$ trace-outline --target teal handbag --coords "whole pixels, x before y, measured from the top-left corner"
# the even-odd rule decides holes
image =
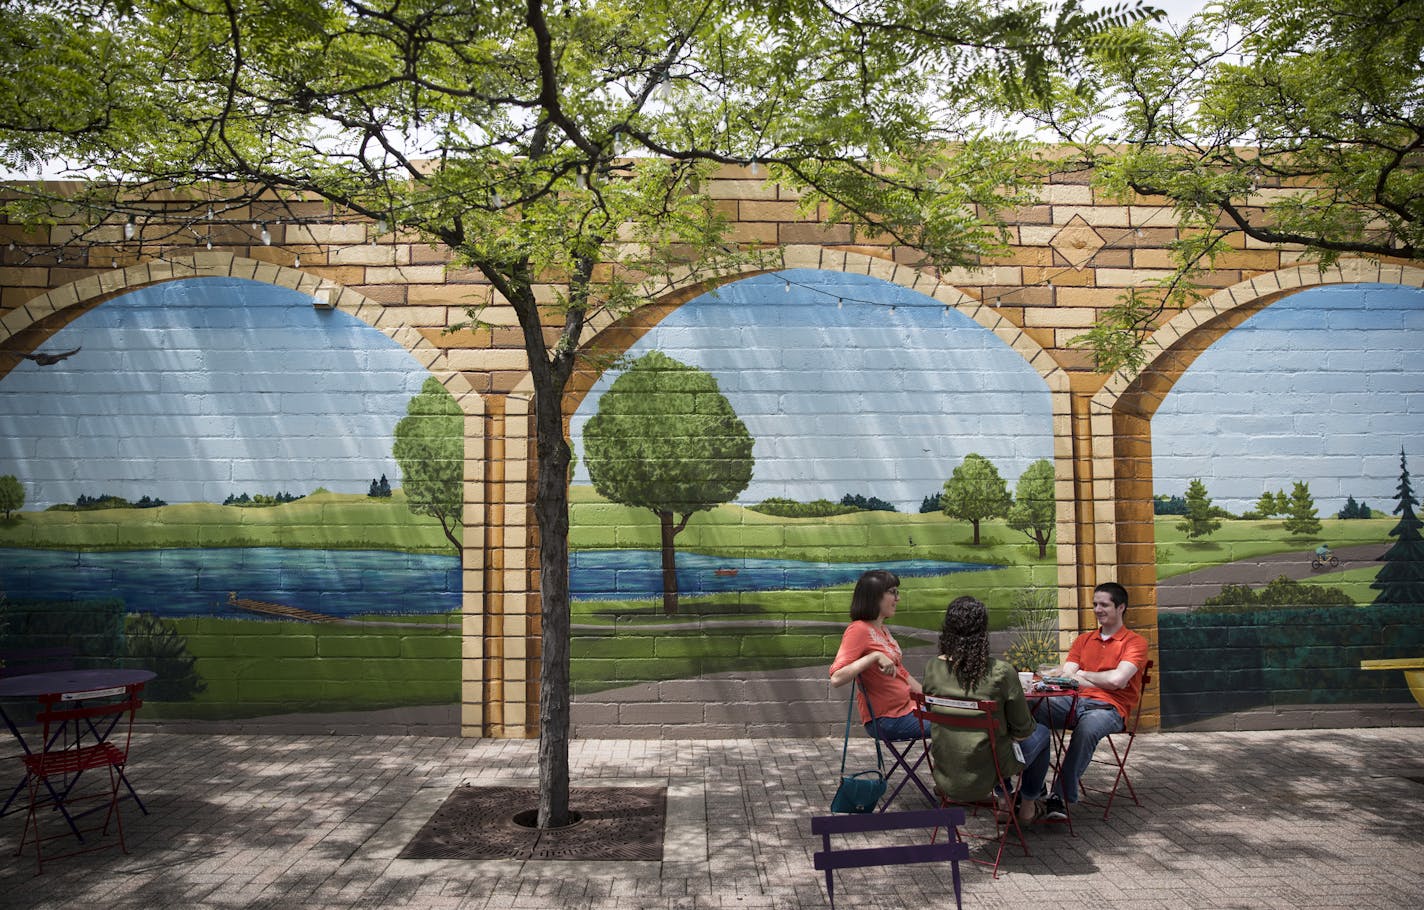
[[[888,788],[879,738],[874,738],[877,755],[877,769],[847,775],[845,769],[850,728],[854,705],[855,685],[852,684],[843,745],[840,782],[830,807],[831,813],[872,813]],[[869,700],[867,692],[867,705]]]

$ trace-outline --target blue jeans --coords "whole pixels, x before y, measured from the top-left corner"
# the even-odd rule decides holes
[[[1121,732],[1124,728],[1123,718],[1112,704],[1094,699],[1079,699],[1077,705],[1077,721],[1070,738],[1054,788],[1054,793],[1068,803],[1077,803],[1079,795],[1079,782],[1089,763],[1100,740],[1111,733]],[[1072,696],[1056,696],[1040,700],[1033,713],[1041,721],[1039,729],[1044,729],[1045,710],[1048,727],[1063,729],[1073,702]],[[1043,784],[1050,766],[1051,750],[1045,748],[1026,768],[1024,774],[1024,793],[1043,792]]]
[[[865,729],[868,736],[876,738],[875,728],[878,723],[880,733],[879,738],[883,741],[899,741],[920,739],[922,736],[920,720],[912,712],[898,717],[878,717],[865,724]]]
[[[1039,800],[1045,798],[1044,783],[1048,759],[1051,753],[1051,730],[1045,725],[1039,722],[1029,737],[1018,743],[1025,765],[1022,777],[1022,799],[1029,801]],[[1043,764],[1043,770],[1033,771],[1039,764]]]

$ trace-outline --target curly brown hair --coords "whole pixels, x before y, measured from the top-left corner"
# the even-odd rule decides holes
[[[940,651],[965,692],[970,692],[985,677],[990,663],[987,607],[973,596],[960,596],[948,605],[939,639]]]

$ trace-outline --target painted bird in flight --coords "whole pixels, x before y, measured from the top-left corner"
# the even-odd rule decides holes
[[[78,353],[82,348],[82,346],[69,351],[60,353],[44,353],[22,354],[24,358],[35,362],[40,366],[48,366],[56,364]]]

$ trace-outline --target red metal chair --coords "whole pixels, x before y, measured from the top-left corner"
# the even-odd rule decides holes
[[[84,834],[98,831],[107,836],[111,820],[117,827],[117,846],[127,854],[119,800],[119,789],[127,762],[134,714],[142,704],[140,697],[143,682],[111,688],[39,696],[41,708],[36,719],[43,728],[42,749],[23,757],[29,777],[29,801],[25,831],[15,855],[20,855],[33,835],[38,872],[42,873],[45,860],[60,859],[114,846],[110,843],[91,844],[62,854],[44,856],[44,843],[73,835],[83,844]],[[62,833],[41,835],[39,823],[40,808],[58,810],[70,826]],[[88,800],[107,804],[103,825],[81,830],[75,821],[106,806],[100,805],[78,813],[70,810]],[[107,767],[109,774],[108,788],[80,789],[83,772]]]
[[[998,704],[990,700],[955,699],[926,695],[924,709],[917,709],[916,714],[929,729],[936,726],[949,729],[978,731],[988,739],[996,779],[1007,782],[1013,775],[1002,772],[1003,766],[997,748]],[[993,861],[971,858],[971,861],[991,867],[995,879],[1004,852],[1011,835],[1027,856],[1030,852],[1016,813],[1012,807],[1017,804],[1019,783],[1005,801],[1010,808],[1005,809],[991,793],[981,800],[952,800],[940,792],[940,805],[945,806],[960,806],[975,809],[988,809],[993,813],[996,829],[993,836],[959,832],[959,838],[971,837],[996,844]],[[954,711],[959,713],[940,713],[940,711]],[[933,755],[929,762],[933,771]]]
[[[1140,719],[1144,699],[1140,697],[1136,706],[1123,731],[1117,734],[1109,734],[1104,739],[1110,750],[1112,757],[1105,757],[1100,743],[1099,748],[1090,763],[1090,770],[1092,765],[1107,765],[1115,774],[1111,787],[1092,787],[1080,780],[1079,788],[1082,794],[1094,793],[1107,795],[1105,802],[1083,798],[1079,801],[1094,807],[1104,806],[1103,819],[1108,819],[1115,798],[1121,785],[1126,785],[1128,794],[1136,806],[1142,806],[1126,769],[1126,764],[1134,742]],[[1147,660],[1142,672],[1142,693],[1150,683],[1153,661]],[[1125,737],[1126,741],[1120,751],[1113,736]]]

